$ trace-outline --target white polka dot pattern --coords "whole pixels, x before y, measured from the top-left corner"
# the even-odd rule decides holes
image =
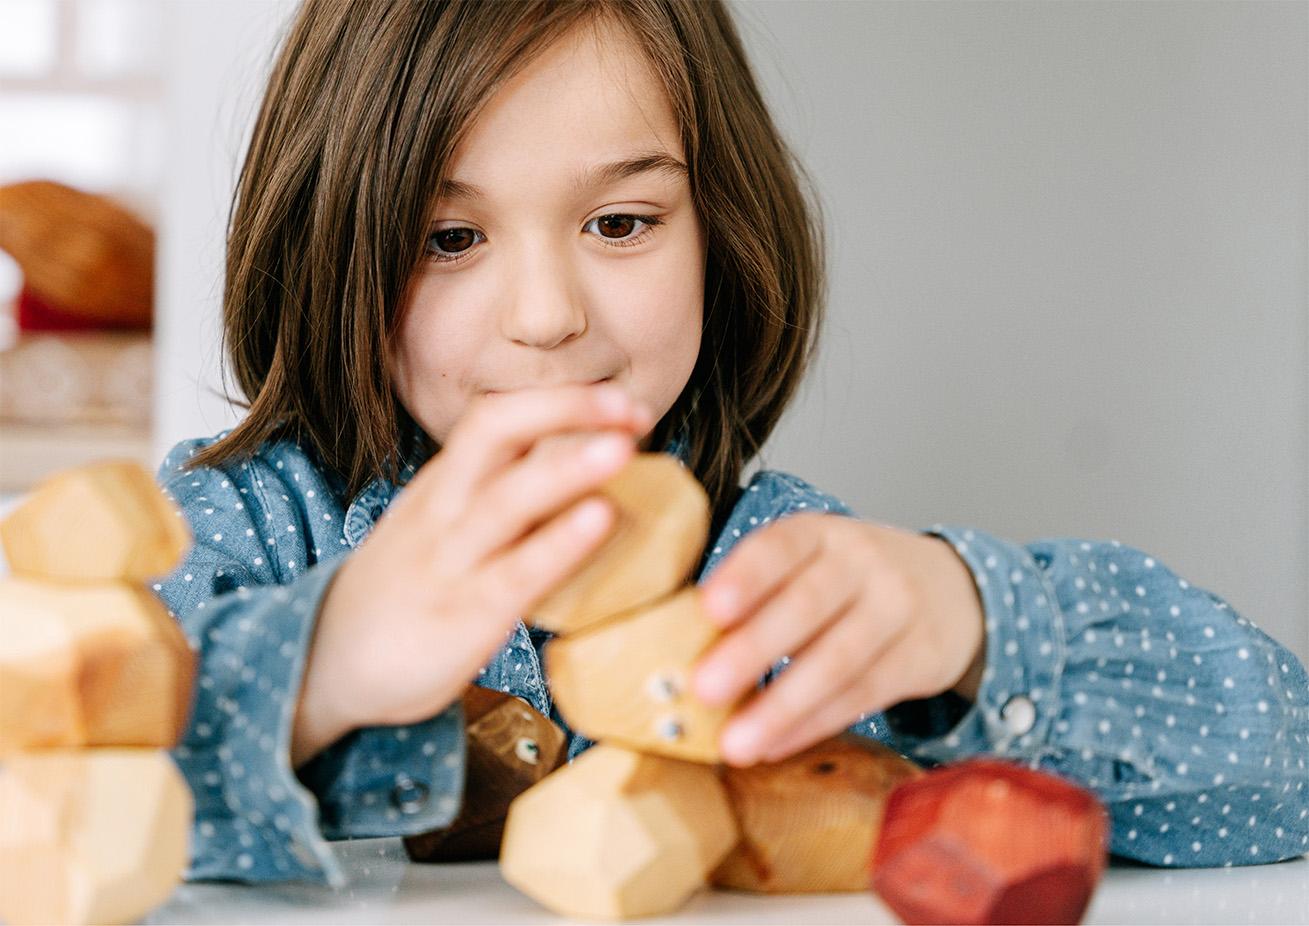
[[[870,715],[851,728],[929,763],[991,753],[1058,772],[1093,789],[1112,811],[1113,851],[1162,866],[1264,863],[1306,852],[1307,676],[1297,660],[1213,595],[1189,585],[1151,558],[1120,544],[1062,540],[1018,546],[970,529],[936,526],[931,532],[951,542],[972,572],[985,606],[988,634],[987,667],[975,707],[949,694]],[[396,487],[379,478],[344,504],[344,485],[293,442],[268,443],[251,461],[219,469],[184,470],[187,458],[218,437],[179,443],[162,464],[157,478],[181,507],[197,540],[183,565],[155,586],[201,656],[191,723],[174,755],[197,797],[189,879],[346,881],[324,840],[418,832],[448,823],[458,811],[464,775],[463,720],[457,705],[419,725],[360,729],[325,750],[295,775],[288,764],[291,721],[317,605],[331,576],[403,487],[421,460],[409,460]],[[711,540],[698,574],[702,580],[749,531],[802,510],[854,515],[843,503],[790,474],[766,470],[755,475]],[[523,698],[569,731],[569,759],[593,744],[567,728],[549,696],[540,656],[551,635],[519,623],[475,682]],[[760,682],[785,669],[784,658]],[[667,451],[687,459],[677,441]]]

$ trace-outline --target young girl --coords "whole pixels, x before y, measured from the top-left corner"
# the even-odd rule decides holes
[[[822,249],[790,155],[771,122],[726,9],[702,0],[506,3],[307,0],[278,56],[239,181],[230,229],[224,309],[230,360],[250,413],[234,430],[174,447],[158,475],[191,524],[196,543],[181,569],[156,586],[201,656],[195,705],[177,760],[197,795],[191,878],[344,880],[325,839],[417,833],[447,824],[459,810],[465,766],[460,694],[470,682],[514,693],[557,720],[539,658],[547,637],[519,619],[601,543],[614,515],[593,492],[640,449],[677,455],[708,489],[715,516],[699,578],[723,639],[696,666],[695,691],[708,702],[729,702],[764,679],[722,735],[725,762],[774,761],[849,727],[928,764],[988,753],[1059,773],[1092,788],[1112,813],[1112,852],[1162,866],[1244,864],[1295,857],[1309,849],[1307,674],[1290,654],[1215,597],[1119,542],[1045,541],[1022,546],[962,527],[909,531],[857,518],[837,500],[789,474],[766,470],[737,485],[792,396],[812,354],[822,313]],[[571,734],[570,758],[590,744]]]

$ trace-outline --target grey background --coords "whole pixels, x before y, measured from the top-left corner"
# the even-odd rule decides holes
[[[846,499],[862,516],[910,528],[942,522],[972,526],[1020,543],[1047,537],[1112,538],[1143,549],[1195,584],[1208,588],[1309,661],[1309,3],[1172,3],[732,2],[734,11],[777,121],[815,180],[830,239],[830,315],[818,367],[767,449],[762,464],[791,471]],[[290,4],[235,0],[224,4],[163,4],[173,21],[169,116],[177,143],[162,236],[158,456],[180,438],[215,432],[235,419],[213,394],[223,214],[271,45]]]

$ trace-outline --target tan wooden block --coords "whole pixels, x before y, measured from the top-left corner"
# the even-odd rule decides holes
[[[188,838],[193,812],[192,796],[181,774],[166,753],[153,749],[81,749],[40,751],[9,756],[0,764],[0,897],[0,917],[13,926],[29,923],[121,923],[134,921],[166,899],[180,879],[188,858]]]
[[[700,588],[686,585],[680,592],[646,608],[575,635],[553,639],[545,646],[546,671],[557,706],[569,726],[592,739],[677,758],[709,763],[719,761],[718,737],[735,704],[712,707],[699,700],[690,689],[691,669],[721,633],[702,609]]]
[[[597,745],[520,796],[511,804],[502,846],[501,871],[508,882],[553,911],[563,915],[616,918],[664,913],[675,910],[705,883],[707,875],[736,843],[737,832],[724,788],[711,767],[602,745]]]
[[[616,517],[609,537],[568,580],[535,606],[528,621],[556,633],[572,633],[664,597],[684,583],[700,560],[708,534],[711,511],[707,494],[691,472],[676,459],[664,453],[640,453],[598,491],[613,504]]]
[[[493,859],[499,856],[505,819],[512,800],[564,763],[566,756],[566,737],[563,730],[519,697],[472,685],[463,698],[467,754],[463,800],[459,815],[446,827],[403,839],[408,858],[418,862],[448,862]]]
[[[719,887],[770,893],[864,891],[868,886],[868,865],[889,794],[900,783],[923,775],[918,766],[886,747],[855,737],[840,737],[820,743],[784,761],[743,768],[722,767],[720,771],[741,831],[741,841],[713,874],[712,883]]]
[[[12,575],[69,582],[120,580],[139,582],[168,573],[176,567],[191,543],[190,530],[143,466],[131,461],[105,461],[65,471],[38,485],[20,505],[0,523],[0,538]]]
[[[171,747],[179,741],[189,711],[196,663],[183,632],[158,599],[144,590],[121,583],[73,586],[13,578],[0,580],[0,754],[37,747],[121,745]]]

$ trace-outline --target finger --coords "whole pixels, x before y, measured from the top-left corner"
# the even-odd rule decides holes
[[[729,632],[701,661],[695,671],[694,683],[697,695],[708,704],[730,703],[751,687],[781,657],[798,651],[848,608],[859,591],[862,580],[839,553],[825,552],[809,561],[748,619]]]
[[[860,675],[839,693],[831,697],[809,716],[778,736],[764,751],[759,759],[765,762],[779,762],[823,740],[843,732],[867,715],[883,708],[875,707],[878,690],[873,673]]]
[[[709,616],[721,626],[728,627],[739,621],[774,594],[775,590],[817,555],[821,545],[821,536],[816,515],[796,515],[775,522],[748,535],[737,544],[702,585],[703,600]]]
[[[472,494],[476,486],[508,463],[524,454],[542,437],[569,431],[613,429],[627,430],[635,436],[642,434],[653,425],[653,413],[639,404],[625,390],[610,384],[533,389],[478,399],[456,426],[441,453],[440,479],[441,491],[449,497],[465,498]]]
[[[844,730],[867,715],[881,712],[902,701],[930,696],[937,693],[925,680],[932,670],[933,657],[921,644],[921,640],[906,628],[906,632],[889,641],[868,671],[857,676],[842,692],[831,698],[811,715],[784,732],[764,752],[762,761],[775,761],[806,748],[818,739],[809,738],[812,731],[820,739]]]
[[[845,688],[877,662],[880,654],[908,629],[903,626],[888,626],[871,619],[863,607],[855,606],[848,609],[832,625],[792,659],[788,667],[734,716],[722,733],[721,747],[725,760],[732,764],[749,765],[770,749],[775,741],[809,715],[817,711],[831,697]]]
[[[534,530],[521,541],[489,561],[478,573],[483,597],[498,611],[524,615],[559,583],[577,569],[585,557],[596,549],[613,527],[615,516],[612,504],[602,498],[588,497],[572,505]]]
[[[580,443],[557,447],[547,454],[533,453],[504,471],[466,509],[467,515],[453,526],[461,538],[459,557],[464,558],[465,568],[474,568],[589,491],[593,491],[623,468],[636,452],[632,437],[619,432],[608,432]]]

